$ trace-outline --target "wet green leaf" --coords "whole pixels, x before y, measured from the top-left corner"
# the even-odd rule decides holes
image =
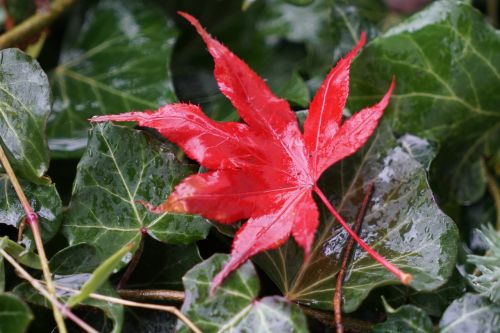
[[[58,231],[60,226],[63,209],[61,200],[54,184],[48,185],[38,185],[21,180],[20,184],[29,202],[34,210],[38,215],[42,234],[42,238],[45,242],[53,238]],[[21,204],[6,174],[0,174],[0,223],[9,225],[18,228],[24,218],[25,214]],[[22,242],[29,248],[35,247],[29,226],[26,225],[24,231]]]
[[[96,248],[95,247],[85,243],[80,243],[65,248],[56,253],[49,261],[49,266],[51,271],[60,275],[67,275],[89,273],[99,266],[101,259]],[[78,257],[78,261],[74,259]]]
[[[370,182],[374,181],[374,191],[362,227],[360,235],[368,245],[401,269],[413,275],[412,288],[421,291],[431,291],[444,284],[452,272],[456,256],[458,236],[456,227],[452,220],[441,211],[436,204],[426,178],[425,166],[412,156],[415,151],[430,151],[425,141],[406,135],[396,142],[387,126],[383,124],[369,144],[353,156],[337,164],[320,180],[320,187],[328,194],[334,205],[347,222],[354,221],[364,195],[364,189]],[[341,254],[348,236],[328,214],[324,214],[323,220],[316,236],[310,260],[302,266],[302,252],[291,240],[278,250],[268,252],[258,257],[258,262],[288,298],[311,306],[330,310]],[[400,283],[397,279],[360,248],[356,248],[347,270],[343,286],[345,312],[353,312],[373,289],[379,286]],[[415,144],[424,145],[417,150]]]
[[[81,243],[68,247],[58,252],[50,259],[49,263],[51,270],[55,277],[54,281],[57,286],[78,290],[86,283],[91,276],[93,271],[99,266],[101,259],[96,248],[88,244]],[[116,333],[121,332],[123,323],[123,306],[103,301],[88,298],[80,304],[101,309],[104,315],[112,321],[112,329],[105,324],[101,331]],[[34,304],[50,308],[51,306],[49,302],[27,283],[22,283],[14,288],[13,292],[21,297],[28,302]],[[95,292],[109,296],[118,297],[115,291],[107,281]],[[57,291],[59,297],[64,301],[76,293],[67,290],[59,289]],[[95,326],[95,322],[90,322],[91,326]]]
[[[387,315],[387,320],[384,322],[374,326],[371,331],[373,333],[393,333],[397,332],[414,333],[433,333],[433,325],[428,315],[421,309],[412,305],[404,305],[396,309],[394,309],[384,301],[384,305]]]
[[[15,242],[11,240],[6,236],[1,238],[0,239],[0,248],[3,249],[17,261],[21,264],[26,266],[32,268],[40,270],[41,269],[41,265],[39,257],[34,253],[28,250],[22,246]]]
[[[94,292],[104,284],[108,279],[115,269],[119,266],[121,261],[126,254],[133,248],[134,244],[130,243],[125,246],[117,251],[109,257],[104,260],[92,273],[92,274],[84,284],[80,288],[79,293],[73,295],[68,299],[66,303],[68,307],[73,307],[81,303],[88,298],[90,294]]]
[[[391,286],[380,288],[371,293],[369,299],[368,304],[364,303],[363,307],[378,307],[381,296],[387,300],[393,307],[398,307],[407,303],[410,303],[425,311],[429,316],[437,318],[441,317],[446,308],[456,299],[461,297],[466,291],[466,286],[463,277],[455,270],[449,280],[443,285],[437,289],[427,292],[422,292],[416,291],[409,287],[401,286]]]
[[[155,109],[176,99],[173,88],[169,66],[172,51],[177,35],[177,30],[162,10],[150,2],[131,0],[122,1],[104,0],[88,10],[85,14],[82,23],[78,18],[78,11],[73,19],[74,26],[68,31],[63,47],[60,64],[51,74],[51,82],[54,94],[53,112],[49,124],[49,145],[54,154],[62,157],[81,156],[86,144],[89,125],[87,119],[95,115],[147,109]]]
[[[496,92],[500,91],[500,34],[486,22],[482,14],[473,8],[466,1],[442,0],[435,3],[389,31],[375,40],[366,47],[353,65],[351,73],[351,85],[350,106],[355,110],[376,100],[383,94],[391,77],[396,76],[396,89],[387,113],[396,131],[402,133],[409,132],[440,143],[441,149],[431,170],[432,177],[441,198],[455,200],[463,204],[469,204],[476,201],[483,195],[486,185],[482,158],[500,149],[500,95]]]
[[[315,0],[310,6],[299,7],[280,0],[270,0],[266,2],[264,14],[256,20],[259,31],[268,37],[283,38],[291,42],[305,44],[307,51],[307,58],[300,69],[314,78],[311,84],[315,89],[320,84],[326,72],[343,56],[358,42],[361,31],[365,31],[370,39],[379,33],[372,23],[367,20],[355,4],[360,1],[347,1]]]
[[[17,176],[19,176],[36,183],[46,183],[47,181],[41,178],[47,170],[49,162],[49,155],[45,133],[46,122],[50,112],[50,90],[48,80],[46,75],[38,63],[18,49],[5,49],[0,52],[0,109],[0,133],[1,143]]]
[[[143,132],[111,124],[98,124],[93,128],[87,150],[79,163],[72,198],[62,230],[72,244],[83,242],[95,245],[104,257],[109,256],[127,244],[133,242],[138,246],[142,233],[146,232],[155,239],[168,243],[188,243],[204,238],[207,234],[210,225],[203,219],[199,217],[166,213],[159,215],[153,214],[137,201],[142,200],[157,205],[163,202],[176,184],[189,173],[189,168],[178,161],[167,145]],[[130,260],[130,256],[124,259],[124,264]]]
[[[428,315],[435,317],[440,317],[452,301],[462,296],[466,290],[465,282],[462,276],[456,271],[455,271],[452,276],[447,282],[447,283],[434,291],[426,292],[419,292],[411,291],[408,296],[408,301],[426,311]]]
[[[294,77],[306,55],[303,45],[282,42],[272,33],[258,28],[259,21],[266,21],[265,9],[269,5],[268,1],[258,1],[244,11],[241,10],[241,1],[183,1],[183,10],[199,18],[202,25],[206,27],[208,31],[241,58],[264,79],[278,96],[288,99],[293,104],[298,105],[302,103],[309,104],[305,100],[308,94],[304,90],[302,77]],[[213,61],[200,38],[191,27],[183,23],[181,24],[183,38],[179,39],[173,57],[172,70],[174,74],[176,92],[180,100],[187,101],[201,105],[204,112],[214,119],[221,121],[232,121],[240,119],[234,108],[220,92],[213,77]],[[230,13],[230,15],[218,15],[223,12]],[[178,6],[173,5],[173,10],[179,10]]]
[[[28,327],[29,323],[33,320],[33,316],[28,306],[20,299],[17,296],[9,294],[0,294],[0,333],[24,333]]]
[[[215,275],[227,261],[229,257],[221,254],[217,254],[192,268],[183,278],[186,294],[186,298],[181,309],[184,314],[205,333],[215,332],[308,332],[305,317],[297,306],[282,297],[275,296],[256,299],[260,287],[256,272],[252,264],[248,262],[232,273],[217,290],[213,297],[208,296],[210,283]],[[178,332],[191,332],[188,328],[179,322],[178,327]]]
[[[451,304],[445,312],[439,323],[440,333],[498,333],[500,325],[500,306],[492,303],[485,297],[475,294],[467,293],[462,298],[458,299]]]

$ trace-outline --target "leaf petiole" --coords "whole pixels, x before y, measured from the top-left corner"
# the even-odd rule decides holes
[[[393,274],[400,280],[403,285],[408,285],[412,282],[413,276],[410,274],[402,271],[384,258],[362,240],[349,226],[339,214],[333,207],[328,200],[321,190],[316,185],[313,190],[318,196],[332,214],[341,225],[348,233],[364,250],[389,271]]]

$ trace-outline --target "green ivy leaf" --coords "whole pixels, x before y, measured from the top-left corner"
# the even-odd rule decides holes
[[[64,43],[60,63],[51,74],[51,82],[54,94],[53,113],[49,122],[49,145],[55,156],[68,157],[81,155],[85,147],[89,125],[87,119],[99,114],[116,113],[135,110],[153,109],[176,100],[169,67],[170,60],[177,33],[172,21],[168,19],[162,9],[147,1],[128,0],[124,1],[103,0],[86,12],[82,23],[78,18],[78,11],[72,21],[76,25],[69,29],[67,37]]]
[[[8,254],[21,264],[34,269],[41,270],[41,264],[38,255],[28,250],[22,246],[8,238],[9,237],[5,236],[0,239],[0,249],[4,249]]]
[[[42,235],[44,242],[48,241],[54,237],[58,231],[60,226],[63,209],[62,202],[54,184],[48,185],[38,185],[20,180],[20,184],[29,202],[39,218]],[[23,208],[6,174],[0,174],[0,224],[6,224],[18,228],[25,216]],[[30,249],[34,246],[33,238],[30,228],[26,225],[23,236],[22,242]]]
[[[465,281],[458,271],[455,270],[453,274],[447,282],[436,290],[425,292],[417,292],[408,287],[398,286],[389,287],[393,293],[397,293],[397,296],[393,296],[390,300],[391,304],[394,304],[393,300],[397,300],[402,304],[409,302],[427,312],[428,315],[434,317],[439,318],[450,304],[456,299],[461,297],[465,293],[466,289]],[[389,296],[385,298],[389,300]]]
[[[320,84],[326,72],[359,41],[360,32],[365,30],[370,40],[377,35],[378,31],[372,23],[367,20],[356,5],[359,1],[347,1],[315,0],[310,6],[300,7],[281,0],[268,0],[266,4],[264,14],[257,18],[258,29],[266,36],[284,38],[294,43],[303,43],[307,50],[307,58],[303,66],[302,71],[309,73],[314,79],[311,84],[315,89]]]
[[[469,204],[478,200],[484,194],[486,183],[482,158],[500,149],[500,95],[496,92],[500,91],[500,33],[486,22],[482,14],[465,1],[443,0],[435,3],[389,31],[369,44],[352,66],[350,107],[357,109],[377,100],[383,94],[391,77],[396,76],[396,87],[388,112],[396,132],[404,133],[409,132],[440,143],[441,148],[431,171],[433,181],[441,198],[453,200],[463,204]]]
[[[93,270],[92,274],[79,289],[79,293],[73,295],[68,299],[66,303],[68,307],[73,307],[81,303],[88,298],[95,291],[99,288],[107,281],[109,277],[113,272],[120,264],[120,262],[125,255],[129,253],[133,246],[133,244],[127,244],[126,246],[120,249],[112,255],[104,260],[98,267]]]
[[[379,253],[401,269],[413,275],[412,288],[421,291],[434,290],[446,282],[452,272],[457,252],[458,233],[454,222],[439,209],[435,202],[427,181],[425,166],[412,156],[414,152],[429,150],[425,141],[411,136],[403,137],[396,143],[388,127],[383,124],[369,144],[353,156],[337,164],[320,181],[320,185],[334,202],[335,206],[346,221],[354,221],[364,195],[364,189],[370,182],[374,181],[374,190],[360,234],[362,239]],[[315,307],[330,310],[341,254],[349,235],[326,213],[317,234],[309,261],[302,265],[302,252],[291,240],[277,250],[268,252],[258,257],[258,262],[288,298]],[[345,313],[354,311],[373,289],[379,286],[400,283],[395,277],[360,248],[356,248],[346,274],[343,287]],[[422,146],[417,150],[415,145],[419,142]]]
[[[308,332],[305,317],[297,306],[283,298],[278,296],[256,299],[259,291],[259,282],[256,271],[250,262],[246,263],[230,275],[216,291],[215,296],[209,297],[209,289],[210,283],[215,275],[224,265],[228,261],[229,255],[217,254],[192,268],[183,278],[186,294],[186,298],[181,309],[184,314],[204,332],[208,333],[215,332]],[[177,332],[191,332],[180,321],[177,328]]]
[[[88,280],[91,276],[93,271],[99,266],[101,259],[96,248],[88,244],[81,243],[66,248],[58,252],[50,259],[49,263],[51,270],[55,277],[54,281],[56,285],[77,290],[81,288]],[[113,324],[112,333],[117,333],[121,332],[123,325],[123,306],[103,301],[88,298],[80,304],[101,309],[105,316],[111,320]],[[28,302],[51,309],[50,303],[36,290],[26,283],[22,283],[14,288],[13,292]],[[118,297],[117,293],[107,281],[96,292],[103,295]],[[66,301],[75,293],[58,289],[58,296]],[[109,331],[109,328],[103,326],[103,331]]]
[[[206,237],[210,225],[204,219],[194,216],[165,213],[161,215],[151,213],[137,201],[147,201],[157,206],[164,201],[176,183],[189,173],[189,168],[178,161],[167,145],[143,132],[111,124],[98,124],[92,130],[87,150],[79,163],[71,201],[63,227],[63,231],[71,244],[86,242],[97,247],[104,257],[108,257],[127,244],[132,242],[138,245],[143,232],[160,241],[168,243],[189,243]],[[123,263],[127,262],[132,258],[128,257]]]
[[[371,331],[373,333],[387,333],[394,332],[417,333],[433,333],[433,325],[428,315],[421,309],[412,305],[404,305],[395,310],[388,304],[384,301],[384,305],[387,315],[387,320],[384,322],[374,326]]]
[[[56,253],[49,261],[49,265],[51,272],[61,275],[83,274],[91,272],[100,265],[101,259],[96,248],[95,247],[85,243],[80,243],[65,248]],[[74,259],[78,257],[78,261]]]
[[[462,298],[458,299],[451,304],[445,312],[439,323],[440,333],[497,333],[500,326],[500,306],[492,303],[485,297],[475,294],[467,293]]]
[[[24,333],[28,327],[29,323],[33,320],[33,316],[28,306],[20,299],[17,296],[9,294],[0,294],[0,333]]]
[[[0,52],[0,109],[0,133],[1,143],[17,176],[21,177],[36,183],[47,183],[47,180],[41,178],[47,170],[49,162],[49,155],[45,133],[45,128],[50,109],[50,90],[48,80],[46,75],[38,63],[18,49],[5,49]]]

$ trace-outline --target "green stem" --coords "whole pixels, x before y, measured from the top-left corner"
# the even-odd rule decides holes
[[[3,149],[2,145],[0,145],[0,161],[4,168],[25,212],[26,222],[30,225],[35,243],[39,256],[44,278],[46,281],[48,290],[51,295],[56,298],[56,294],[51,275],[40,232],[38,217],[32,208],[22,189]],[[67,333],[67,331],[63,317],[57,306],[53,306],[53,310],[54,318],[57,324],[60,333]]]
[[[22,22],[21,24],[17,25],[12,29],[6,32],[0,36],[0,49],[4,49],[9,47],[13,47],[19,44],[40,32],[47,27],[68,8],[76,1],[74,0],[54,0],[51,5],[49,11],[39,11],[34,15]]]
[[[111,303],[124,305],[124,306],[140,308],[163,311],[171,313],[178,317],[187,326],[195,333],[203,333],[195,324],[178,309],[176,307],[156,304],[144,303],[108,296],[94,293],[90,293],[89,297],[95,299],[100,300]],[[62,286],[56,286],[57,289],[78,293],[80,291]]]

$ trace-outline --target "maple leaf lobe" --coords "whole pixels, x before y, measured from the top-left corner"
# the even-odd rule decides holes
[[[335,162],[352,154],[366,142],[375,129],[387,105],[394,86],[394,81],[386,94],[378,104],[358,112],[342,124],[342,112],[345,106],[349,88],[349,65],[366,41],[363,33],[356,47],[332,69],[316,94],[311,104],[302,135],[295,115],[286,101],[274,95],[263,80],[240,59],[206,32],[195,18],[188,14],[180,12],[196,29],[204,41],[215,62],[214,75],[221,91],[233,104],[244,123],[229,122],[219,123],[210,119],[196,106],[182,103],[167,105],[154,112],[135,112],[97,117],[91,121],[136,121],[142,126],[155,128],[164,136],[181,147],[189,157],[200,163],[209,172],[189,176],[178,185],[163,204],[157,207],[146,206],[155,213],[168,212],[199,214],[222,223],[233,223],[240,220],[248,219],[235,235],[229,261],[213,280],[211,290],[215,289],[227,275],[255,254],[281,246],[291,235],[304,250],[305,261],[309,256],[319,222],[319,213],[311,192],[317,189],[315,183],[323,171]]]

